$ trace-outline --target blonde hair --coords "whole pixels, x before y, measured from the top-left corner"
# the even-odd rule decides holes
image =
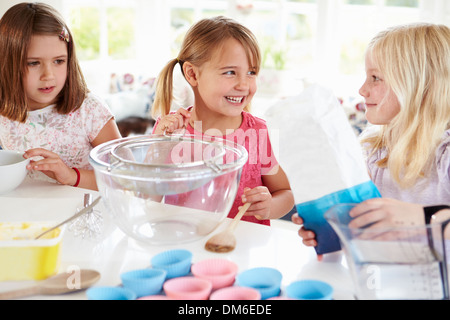
[[[204,63],[210,60],[212,56],[221,46],[225,41],[231,38],[235,39],[240,42],[246,51],[249,64],[255,66],[255,71],[258,75],[260,69],[261,59],[260,50],[256,38],[249,29],[231,19],[221,16],[201,20],[191,27],[188,31],[184,39],[181,49],[177,58],[168,62],[159,75],[154,103],[152,107],[152,116],[165,115],[169,113],[173,97],[173,69],[179,63],[182,71],[183,63],[187,61],[199,67]],[[249,111],[249,105],[244,109]]]
[[[32,35],[51,35],[60,36],[63,30],[68,33],[67,46],[68,50],[67,77],[65,85],[57,97],[56,110],[62,114],[67,114],[79,108],[85,99],[88,90],[76,57],[74,41],[69,29],[58,12],[50,6],[42,3],[20,3],[7,10],[0,20],[0,114],[14,121],[26,122],[27,114],[27,99],[22,81],[27,72],[27,54]]]
[[[426,24],[422,23],[395,27],[379,33],[370,43],[367,51],[376,67],[380,70],[388,87],[395,93],[400,105],[400,111],[389,124],[383,125],[377,135],[363,140],[372,150],[372,154],[384,148],[388,151],[385,158],[378,161],[377,165],[381,167],[387,167],[395,181],[403,188],[411,187],[420,178],[424,177],[432,166],[436,150],[450,124],[450,29],[443,25]]]

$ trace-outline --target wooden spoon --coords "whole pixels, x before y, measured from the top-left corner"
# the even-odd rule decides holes
[[[80,283],[72,288],[68,283],[68,279],[70,282],[70,277],[74,277],[74,273],[61,273],[39,282],[35,285],[30,287],[0,293],[0,300],[11,299],[35,295],[54,295],[78,291],[89,287],[100,279],[100,274],[98,271],[86,269],[81,269],[79,277]]]
[[[205,249],[212,252],[223,253],[233,251],[236,245],[236,241],[235,237],[233,233],[235,228],[237,224],[240,220],[251,204],[246,202],[240,209],[236,216],[235,216],[233,220],[225,230],[213,236],[207,241],[205,245]]]

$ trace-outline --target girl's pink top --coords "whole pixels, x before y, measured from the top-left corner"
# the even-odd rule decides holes
[[[263,186],[262,176],[268,174],[278,163],[272,149],[271,143],[269,137],[269,133],[265,121],[252,115],[247,112],[242,112],[243,120],[240,128],[231,132],[222,138],[244,146],[248,153],[248,159],[242,170],[241,177],[236,196],[231,209],[228,215],[229,218],[233,218],[238,212],[238,207],[243,205],[241,200],[244,188],[247,187],[252,189],[258,186]],[[242,220],[270,226],[270,220],[259,220],[252,216],[244,216]],[[187,125],[186,131],[190,134],[195,135],[203,135],[203,133],[195,131],[191,125]],[[159,118],[155,126],[158,126]]]

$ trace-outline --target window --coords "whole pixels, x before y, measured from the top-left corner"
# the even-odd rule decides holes
[[[73,34],[77,42],[77,53],[80,60],[111,59],[115,60],[126,59],[134,59],[136,50],[135,43],[135,34],[136,9],[132,1],[127,1],[125,7],[114,1],[102,1],[94,0],[87,3],[81,2],[69,2],[69,23]]]
[[[114,72],[121,68],[141,72],[145,70],[155,77],[166,62],[177,55],[185,34],[189,27],[201,18],[219,15],[226,15],[239,21],[251,29],[259,40],[263,57],[263,68],[287,70],[298,78],[315,80],[338,90],[347,90],[357,93],[360,80],[364,73],[364,53],[368,42],[379,31],[393,25],[423,20],[448,24],[450,13],[450,1],[432,0],[166,0],[131,0],[127,1],[113,0],[62,0],[66,18],[76,38],[78,55],[85,67],[85,75],[99,78],[99,67],[109,68],[107,72]]]
[[[293,67],[301,61],[310,62],[313,58],[313,39],[315,32],[315,0],[277,1],[272,0],[258,1],[187,1],[169,1],[171,9],[172,54],[176,55],[186,31],[194,22],[202,18],[218,15],[227,15],[238,20],[248,26],[259,39],[263,56],[263,67],[272,68],[288,68]],[[290,8],[284,10],[285,6]]]
[[[71,30],[76,40],[77,46],[77,55],[80,60],[88,60],[99,59],[100,57],[100,15],[98,8],[92,7],[79,7],[71,9],[70,20]]]
[[[420,20],[419,0],[346,0],[340,9],[340,18],[336,25],[338,35],[338,40],[336,50],[339,54],[336,58],[337,64],[333,66],[337,76],[343,80],[336,84],[332,85],[340,92],[347,92],[347,95],[357,95],[364,73],[364,57],[365,49],[371,39],[380,31],[390,26],[415,22]]]
[[[171,9],[172,55],[176,56],[183,37],[189,26],[200,18],[218,14],[225,14],[234,18],[249,27],[258,38],[263,56],[263,68],[288,70],[296,77],[311,79],[333,87],[342,84],[357,94],[357,88],[350,83],[361,81],[355,78],[364,73],[364,53],[368,42],[380,30],[394,24],[407,23],[420,20],[420,0],[261,0],[236,0],[224,1],[169,1]],[[249,5],[246,11],[241,8]]]
[[[132,59],[136,58],[135,35],[136,35],[134,21],[136,21],[135,8],[127,8],[111,7],[107,9],[107,19],[108,41],[108,56],[114,59]]]
[[[387,5],[385,6],[390,6],[407,7],[418,8],[419,6],[419,0],[386,0],[385,4]]]
[[[171,50],[172,57],[176,57],[178,53],[185,35],[190,26],[200,19],[221,15],[227,15],[227,0],[211,1],[204,1],[200,6],[198,1],[193,1],[185,0],[183,1],[168,1],[170,5],[170,15],[171,31],[172,35]]]

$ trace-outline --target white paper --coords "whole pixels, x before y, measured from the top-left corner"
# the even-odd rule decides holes
[[[279,162],[289,179],[296,203],[301,203],[317,199],[325,195],[363,183],[370,180],[362,154],[362,149],[342,107],[337,99],[331,91],[318,85],[312,85],[304,90],[301,94],[281,101],[269,108],[265,114],[272,145],[276,153]]]

